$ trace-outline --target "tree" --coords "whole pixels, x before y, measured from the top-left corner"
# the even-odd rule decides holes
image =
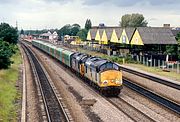
[[[91,28],[92,24],[90,19],[87,19],[85,23],[85,29],[88,30]]]
[[[166,45],[166,50],[165,54],[172,55],[177,55],[177,45]]]
[[[178,58],[180,61],[180,38],[178,41],[178,50],[177,48],[178,52],[177,50],[178,54]]]
[[[175,36],[177,37],[175,37],[177,41],[180,40],[180,32]]]
[[[18,39],[18,33],[16,32],[18,32],[16,28],[11,27],[9,24],[5,23],[1,23],[0,26],[0,38],[4,41],[6,41],[10,43],[11,44],[16,44]]]
[[[121,17],[120,26],[123,27],[146,27],[148,23],[145,19],[143,15],[141,14],[137,14],[139,13],[135,14],[126,14]]]
[[[68,24],[64,26],[59,30],[58,30],[57,34],[58,32],[59,37],[67,35],[71,35],[71,26],[72,25]]]
[[[67,35],[71,35],[71,26],[72,25],[68,24],[64,26],[59,30],[58,29],[58,33],[57,31],[59,37],[61,37]]]
[[[177,48],[178,57],[179,61],[180,59],[180,31],[176,36],[177,44],[178,42],[178,48],[177,46],[178,50]]]
[[[78,24],[73,24],[71,27],[71,36],[76,36],[76,35],[80,30],[80,25]]]
[[[1,66],[0,64],[0,69],[4,69],[8,68],[11,64],[12,63],[13,63],[10,59],[11,56],[15,53],[14,49],[14,45],[10,45],[9,43],[2,40],[0,40],[0,62]]]
[[[82,29],[77,33],[77,37],[78,35],[81,39],[81,40],[85,41],[87,36],[88,31],[86,29]]]
[[[20,34],[24,35],[24,30],[22,28]]]

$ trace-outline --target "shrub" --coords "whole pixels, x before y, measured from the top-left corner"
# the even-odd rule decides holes
[[[15,49],[14,45],[11,45],[7,42],[3,42],[5,41],[0,40],[0,69],[6,69],[13,63],[10,59],[13,54],[15,53]]]

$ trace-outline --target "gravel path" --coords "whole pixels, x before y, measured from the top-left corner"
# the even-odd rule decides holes
[[[27,104],[26,103],[27,107],[26,105],[27,117],[27,122],[35,122],[40,121],[40,117],[39,113],[41,112],[37,111],[41,109],[40,108],[38,105],[38,97],[36,93],[36,86],[34,85],[35,83],[33,82],[31,70],[30,65],[28,61],[28,59],[24,52],[24,50],[22,53],[24,56],[25,71],[26,75],[26,92],[27,96],[26,100]]]

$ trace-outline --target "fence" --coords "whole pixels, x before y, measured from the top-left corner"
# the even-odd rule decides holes
[[[164,60],[162,60],[150,58],[143,56],[142,56],[137,55],[133,57],[134,60],[140,63],[149,67],[157,67],[163,69],[165,71],[172,71],[178,73],[180,73],[180,62],[178,61],[171,61],[167,62]]]

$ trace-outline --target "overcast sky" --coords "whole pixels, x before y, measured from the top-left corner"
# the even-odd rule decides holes
[[[172,27],[180,26],[180,0],[0,0],[0,22],[6,22],[14,26],[16,25],[16,21],[18,21],[18,25],[19,29],[23,28],[24,29],[39,29],[60,28],[66,24],[72,24],[77,23],[84,27],[84,24],[87,18],[91,19],[93,26],[100,24],[98,23],[103,23],[107,26],[118,26],[121,16],[125,14],[138,13],[142,13],[149,24],[149,26],[161,26],[165,23],[169,23]]]

